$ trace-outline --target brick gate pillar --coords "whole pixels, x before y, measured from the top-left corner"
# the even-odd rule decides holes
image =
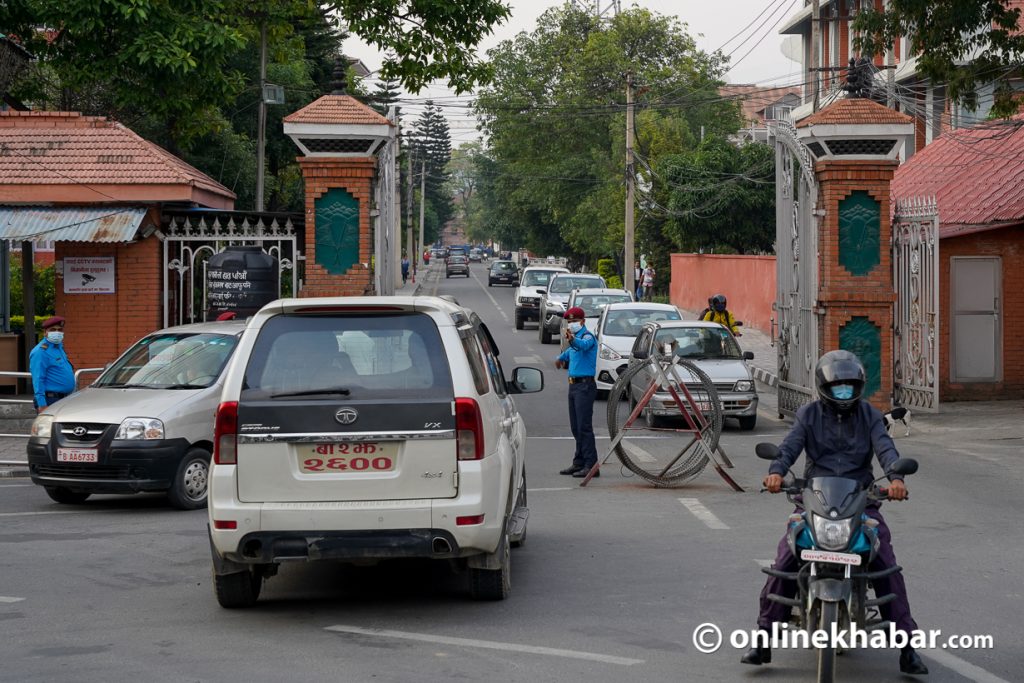
[[[836,349],[850,350],[859,356],[868,374],[865,395],[877,408],[887,410],[892,406],[893,334],[895,291],[891,257],[890,182],[899,163],[899,153],[904,141],[913,135],[913,118],[866,99],[843,99],[796,124],[798,136],[816,158],[815,173],[819,188],[818,207],[823,218],[818,222],[819,276],[818,300],[820,353]]]
[[[376,152],[391,136],[392,122],[345,93],[344,66],[339,59],[334,72],[335,82],[333,91],[283,119],[285,132],[305,155],[298,158],[305,186],[305,278],[299,296],[355,296],[374,293],[372,268],[373,240],[371,215],[372,191],[377,165]]]

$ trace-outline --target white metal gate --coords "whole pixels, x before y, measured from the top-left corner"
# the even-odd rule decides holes
[[[936,199],[932,197],[897,200],[893,226],[892,248],[896,304],[894,314],[894,396],[896,404],[928,412],[938,412],[939,312],[939,221]]]
[[[814,399],[814,383],[813,370],[819,354],[817,309],[818,271],[818,235],[816,206],[818,189],[814,174],[814,161],[807,147],[797,139],[795,129],[788,121],[773,121],[768,124],[773,136],[776,155],[776,227],[777,291],[775,304],[777,332],[775,339],[778,362],[778,413],[792,415],[800,406]]]
[[[297,251],[298,240],[295,221],[301,222],[301,215],[187,210],[180,213],[165,212],[163,231],[163,327],[205,321],[209,307],[206,274],[207,263],[210,257],[234,245],[256,245],[278,260],[278,296],[295,296],[299,288],[297,263],[303,258]]]

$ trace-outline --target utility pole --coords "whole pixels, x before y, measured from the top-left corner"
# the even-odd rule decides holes
[[[407,255],[410,260],[410,265],[414,267],[416,263],[413,240],[412,214],[413,206],[413,189],[414,185],[413,170],[413,151],[411,145],[407,150],[407,172],[406,213],[406,249]]]
[[[820,72],[821,62],[819,41],[821,33],[819,0],[812,0],[811,35],[811,67],[810,71],[813,82],[813,112],[818,112],[820,104]]]
[[[417,251],[417,260],[420,265],[423,265],[424,234],[425,220],[425,189],[426,161],[425,156],[422,161],[421,174],[421,195],[419,221],[419,243]]]
[[[264,87],[266,79],[267,51],[266,22],[264,19],[260,26],[260,67],[258,95],[259,99],[258,118],[257,178],[256,193],[256,211],[261,213],[264,209],[264,174],[265,150],[266,104],[264,94]]]
[[[626,184],[627,191],[625,210],[625,229],[624,258],[623,265],[626,289],[630,292],[635,292],[636,288],[634,266],[634,240],[635,164],[633,148],[634,114],[632,73],[627,73],[626,104]]]

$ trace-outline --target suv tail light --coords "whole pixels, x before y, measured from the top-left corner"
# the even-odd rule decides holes
[[[215,420],[214,451],[214,464],[236,464],[237,452],[238,403],[234,401],[220,403],[217,409]]]
[[[479,406],[473,398],[456,398],[455,403],[456,430],[457,438],[457,456],[459,460],[478,460],[484,457],[484,442],[482,422]]]

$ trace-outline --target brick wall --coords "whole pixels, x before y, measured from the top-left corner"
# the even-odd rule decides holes
[[[939,369],[940,401],[1015,399],[1024,398],[1024,226],[1016,226],[940,240],[939,256],[940,262],[940,365]],[[951,383],[950,351],[951,347],[950,334],[953,304],[950,289],[950,263],[953,256],[996,256],[1001,258],[1002,290],[1001,294],[1002,310],[1001,320],[1002,381],[979,383]]]
[[[141,337],[162,327],[162,250],[160,241],[154,236],[134,243],[93,243],[57,242],[54,255],[58,261],[68,257],[115,257],[115,294],[64,294],[62,277],[56,279],[55,309],[57,314],[66,317],[66,347],[69,357],[76,368],[101,367],[112,361],[132,343]]]
[[[840,329],[854,317],[865,317],[880,330],[881,362],[880,387],[871,397],[872,404],[881,409],[891,408],[893,347],[892,342],[894,291],[890,245],[891,235],[889,186],[898,163],[894,161],[850,161],[821,161],[816,164],[816,175],[819,185],[819,209],[826,211],[819,224],[819,304],[825,313],[820,319],[819,337],[823,351],[838,349]],[[865,191],[880,204],[879,263],[865,275],[853,276],[839,261],[839,203],[855,191]]]
[[[745,327],[757,329],[767,334],[771,331],[772,306],[776,296],[776,256],[720,255],[696,254],[671,254],[670,303],[686,310],[700,312],[707,306],[707,299],[715,294],[723,294],[727,297],[728,308],[737,320],[743,321]]]
[[[299,296],[305,297],[324,296],[358,296],[373,293],[372,270],[362,264],[370,264],[373,247],[370,210],[372,200],[371,185],[376,166],[376,160],[372,158],[341,158],[299,157],[298,161],[302,170],[306,194],[305,241],[305,280]],[[329,190],[335,188],[346,189],[359,203],[359,262],[342,275],[333,275],[316,263],[316,246],[315,201]]]

